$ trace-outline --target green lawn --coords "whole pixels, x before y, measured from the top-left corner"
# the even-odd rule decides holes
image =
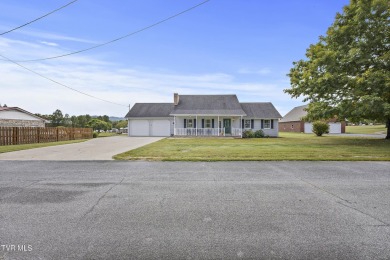
[[[252,161],[275,160],[313,160],[324,161],[328,160],[347,161],[377,161],[390,161],[390,141],[382,139],[374,139],[350,137],[330,136],[317,137],[311,134],[289,133],[280,133],[280,138],[244,139],[204,138],[168,138],[131,151],[116,155],[113,159],[122,160],[141,160],[176,161]]]
[[[385,127],[385,125],[377,125],[371,126],[368,125],[364,126],[346,126],[346,133],[355,134],[385,134],[387,130]]]
[[[12,152],[13,151],[25,150],[30,149],[43,147],[60,145],[67,144],[82,142],[89,140],[91,139],[82,139],[80,140],[75,140],[56,142],[42,143],[30,144],[14,145],[0,146],[0,153]]]
[[[104,137],[119,136],[128,136],[125,134],[121,134],[106,132],[102,132],[98,134],[98,138]]]

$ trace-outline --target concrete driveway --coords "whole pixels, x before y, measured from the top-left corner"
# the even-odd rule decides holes
[[[97,138],[89,140],[85,142],[70,144],[47,147],[12,152],[0,154],[0,160],[112,160],[112,156],[130,150],[161,140],[164,137],[135,137],[115,136],[113,137]]]

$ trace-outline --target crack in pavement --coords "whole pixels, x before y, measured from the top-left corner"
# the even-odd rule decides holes
[[[348,203],[349,204],[351,204],[351,202],[333,193],[318,186],[303,179],[296,177],[296,178],[309,185],[336,198],[338,198],[338,199]],[[356,208],[342,203],[338,201],[336,202],[341,205],[350,209],[352,209],[364,215],[376,220],[377,221],[381,223],[385,226],[390,226],[390,224],[385,222],[378,218],[360,210]]]
[[[364,215],[372,218],[383,224],[384,225],[373,225],[376,226],[390,226],[390,224],[385,222],[378,218],[362,211],[358,209],[344,204],[340,202],[336,202],[343,206],[354,210],[358,212],[359,212]]]
[[[123,182],[125,178],[121,178],[123,179],[119,182],[110,187],[105,193],[101,196],[100,197],[92,207],[82,216],[80,220],[85,218],[87,215],[91,213],[100,202],[107,194],[109,192],[115,187],[119,185]]]

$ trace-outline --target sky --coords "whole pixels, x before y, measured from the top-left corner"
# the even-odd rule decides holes
[[[305,58],[306,49],[312,44],[317,43],[320,35],[325,35],[337,12],[342,12],[342,7],[348,4],[349,0],[271,0],[211,0],[174,18],[110,44],[84,52],[60,58],[34,62],[25,60],[46,58],[82,50],[140,30],[205,1],[203,0],[109,0],[78,0],[69,6],[24,27],[0,36],[0,54],[16,62],[21,66],[0,57],[0,104],[19,107],[33,113],[50,114],[59,108],[64,114],[75,115],[89,114],[124,117],[131,106],[137,103],[173,102],[173,93],[186,94],[236,94],[240,102],[272,102],[282,116],[296,106],[303,105],[302,98],[293,99],[282,90],[290,87],[288,74],[293,62]],[[1,0],[0,5],[0,34],[39,17],[70,2],[66,0],[45,1]]]

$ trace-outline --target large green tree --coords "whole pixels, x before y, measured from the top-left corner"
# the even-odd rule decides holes
[[[87,123],[87,127],[89,127],[93,128],[93,130],[100,132],[101,130],[106,131],[112,128],[112,127],[111,123],[106,122],[102,120],[96,119],[98,118],[93,118]]]
[[[390,13],[390,2],[386,0],[351,0],[349,5],[343,8],[343,13],[338,13],[333,24],[329,27],[325,36],[321,36],[318,43],[310,45],[306,52],[307,59],[294,62],[289,74],[291,84],[291,88],[284,91],[295,98],[303,96],[305,101],[311,101],[308,110],[308,119],[327,119],[336,116],[342,119],[346,118],[352,121],[366,119],[387,122],[387,139],[390,138]]]
[[[55,127],[62,126],[62,125],[64,118],[62,111],[58,109],[56,109],[50,117],[51,122],[51,126]]]

